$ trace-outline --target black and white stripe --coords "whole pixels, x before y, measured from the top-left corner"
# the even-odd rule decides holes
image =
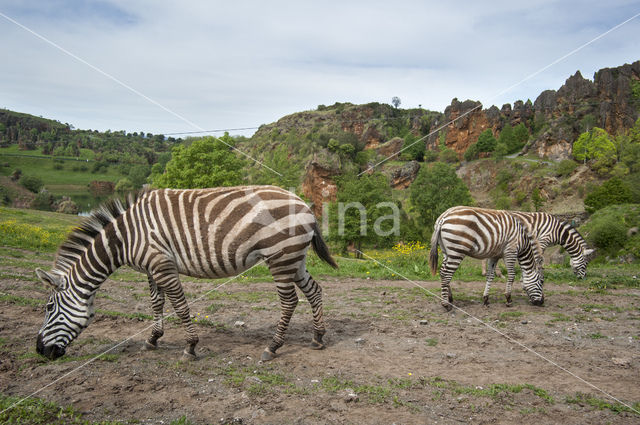
[[[198,339],[179,278],[179,274],[202,278],[216,278],[234,276],[264,260],[273,275],[281,303],[281,317],[272,340],[263,354],[263,360],[271,359],[282,344],[291,317],[298,301],[296,287],[300,289],[309,301],[313,314],[314,335],[312,347],[323,348],[322,336],[325,332],[321,288],[308,272],[305,265],[307,250],[311,244],[323,260],[337,268],[321,236],[314,216],[306,204],[294,194],[273,186],[246,186],[209,189],[147,191],[125,202],[113,200],[100,207],[78,228],[60,248],[52,271],[35,270],[39,277],[54,288],[48,303],[44,324],[38,335],[37,351],[53,359],[63,354],[66,347],[89,323],[93,316],[93,301],[100,284],[120,266],[127,265],[148,275],[152,305],[156,322],[146,346],[153,349],[163,334],[163,304],[166,296],[184,325],[187,335],[186,357],[193,357]]]
[[[465,256],[481,259],[490,259],[487,271],[487,282],[483,296],[485,306],[488,302],[488,292],[494,275],[495,265],[499,258],[504,258],[508,273],[508,288],[510,288],[515,278],[515,262],[519,262],[523,275],[523,286],[533,305],[542,305],[544,301],[542,289],[543,283],[543,275],[539,267],[541,252],[527,224],[516,216],[503,211],[461,206],[451,208],[443,213],[436,221],[431,241],[431,248],[429,262],[432,273],[436,275],[438,266],[438,245],[442,248],[443,260],[440,270],[442,293],[442,304],[447,310],[451,309],[452,296],[449,282]],[[505,292],[508,306],[511,302],[511,292]]]
[[[568,223],[559,219],[548,213],[540,212],[528,212],[508,211],[524,221],[529,225],[534,236],[538,240],[541,250],[543,251],[550,246],[558,244],[562,246],[571,257],[571,264],[574,274],[581,279],[586,276],[586,269],[589,259],[595,250],[588,248],[585,240],[575,228]]]

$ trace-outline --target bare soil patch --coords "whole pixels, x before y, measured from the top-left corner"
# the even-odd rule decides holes
[[[260,354],[273,335],[280,312],[273,282],[232,282],[196,301],[216,284],[207,281],[185,282],[185,289],[193,303],[191,311],[199,326],[198,361],[184,363],[179,361],[184,344],[184,331],[171,320],[156,351],[140,351],[152,321],[147,286],[142,277],[105,281],[96,301],[97,319],[68,349],[66,356],[54,362],[42,360],[35,352],[35,337],[44,317],[43,307],[26,301],[47,299],[45,289],[28,277],[32,271],[12,268],[11,273],[26,276],[0,279],[0,391],[6,395],[26,396],[51,384],[36,396],[75,409],[91,420],[135,420],[145,424],[166,424],[184,416],[193,423],[282,424],[333,424],[512,423],[516,422],[584,424],[617,423],[640,423],[640,416],[622,408],[602,393],[460,311],[445,312],[437,299],[408,282],[352,279],[319,279],[324,288],[327,349],[320,351],[309,349],[312,335],[311,311],[306,301],[299,304],[288,332],[286,343],[272,362],[260,363]],[[531,307],[520,289],[514,290],[514,306],[507,309],[500,294],[494,293],[489,309],[481,305],[482,282],[453,283],[454,305],[627,404],[640,402],[640,342],[639,338],[640,290],[630,289],[594,293],[575,286],[546,284],[545,307]],[[84,365],[89,359],[134,334],[132,338],[92,363]],[[438,282],[420,282],[429,292],[439,293]]]

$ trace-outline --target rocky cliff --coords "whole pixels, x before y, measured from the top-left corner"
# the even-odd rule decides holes
[[[572,144],[582,132],[587,131],[595,126],[603,128],[610,134],[616,134],[631,127],[638,118],[640,83],[640,61],[614,68],[605,68],[596,72],[593,81],[584,78],[579,71],[567,79],[564,85],[557,90],[547,90],[541,93],[533,103],[518,101],[512,105],[506,104],[500,109],[494,106],[483,110],[481,103],[468,100],[463,102],[456,99],[445,109],[443,118],[435,125],[444,126],[441,131],[430,136],[427,140],[427,148],[435,149],[443,136],[445,145],[455,151],[461,156],[471,144],[476,142],[480,133],[489,128],[497,136],[507,122],[513,127],[523,122],[534,136],[533,140],[525,147],[525,151],[553,160],[566,159],[570,157]]]

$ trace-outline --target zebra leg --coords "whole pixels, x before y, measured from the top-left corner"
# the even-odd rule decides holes
[[[144,349],[152,350],[157,348],[157,340],[164,335],[163,324],[163,312],[165,299],[163,290],[157,286],[152,276],[148,273],[148,278],[152,307],[154,314],[154,323],[151,335],[149,339],[145,341]]]
[[[305,273],[305,277],[299,281],[295,281],[296,286],[303,292],[311,307],[313,315],[314,335],[311,345],[312,349],[320,350],[325,348],[323,341],[323,337],[326,331],[323,318],[323,310],[322,289],[320,286],[306,270]]]
[[[180,282],[178,274],[173,265],[167,266],[165,263],[164,267],[160,267],[160,271],[154,274],[153,278],[157,285],[169,299],[176,314],[180,319],[185,329],[187,336],[186,340],[187,345],[183,352],[182,360],[193,360],[196,358],[195,349],[199,339],[194,326],[191,320],[189,307],[184,295],[184,291]]]
[[[505,289],[505,293],[504,293],[506,301],[506,306],[508,307],[512,306],[512,286],[515,279],[515,272],[516,254],[512,255],[514,256],[509,256],[505,255],[504,259],[507,270],[507,281]]]
[[[443,260],[440,270],[441,286],[441,303],[444,308],[449,312],[453,308],[452,303],[453,300],[452,293],[450,286],[450,282],[462,259],[457,260],[457,259],[447,256]]]
[[[487,260],[486,273],[486,279],[487,277],[485,288],[483,295],[483,302],[484,306],[489,306],[489,293],[493,278],[495,273],[495,268],[499,259],[491,258]]]
[[[281,307],[281,317],[277,325],[275,334],[271,342],[261,355],[261,360],[266,361],[272,360],[275,356],[276,350],[283,345],[286,331],[293,313],[298,303],[298,298],[295,287],[292,283],[284,282],[279,282],[276,279],[277,287],[277,291],[280,299]]]

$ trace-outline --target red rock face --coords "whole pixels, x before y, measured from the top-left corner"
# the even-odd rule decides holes
[[[332,171],[325,168],[313,161],[307,168],[305,177],[302,186],[302,190],[305,197],[311,201],[311,207],[316,217],[321,217],[323,210],[323,204],[336,201],[337,187],[333,179],[334,175]]]
[[[451,122],[447,127],[445,145],[458,153],[460,158],[471,144],[476,143],[480,134],[488,128],[495,127],[490,123],[486,114],[481,108],[481,104],[478,102],[479,107],[466,115],[463,114],[468,111],[476,107],[476,105],[468,105],[469,102],[458,102],[455,98],[451,106],[445,110],[445,114],[447,121]]]
[[[404,144],[404,138],[396,137],[377,147],[377,153],[383,157],[392,159],[392,158],[396,157],[398,153],[401,149]]]

